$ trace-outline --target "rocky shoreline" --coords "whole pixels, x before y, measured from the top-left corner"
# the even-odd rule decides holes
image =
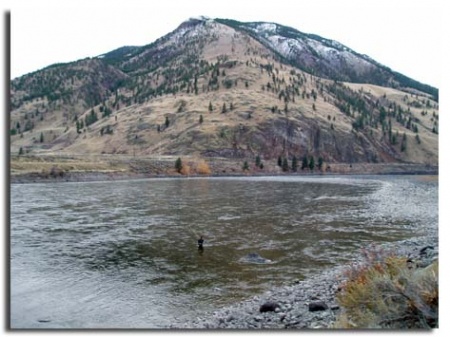
[[[173,324],[167,328],[174,329],[235,329],[239,330],[258,329],[278,330],[283,329],[332,329],[335,322],[341,310],[336,300],[336,295],[340,286],[345,279],[343,275],[346,266],[339,266],[320,273],[310,278],[277,288],[242,302],[216,310],[194,320],[187,322]],[[438,258],[438,237],[436,228],[436,233],[425,237],[420,237],[383,245],[383,248],[394,251],[401,256],[406,256],[413,260],[420,269],[429,265]],[[358,262],[359,258],[355,253],[354,261]]]

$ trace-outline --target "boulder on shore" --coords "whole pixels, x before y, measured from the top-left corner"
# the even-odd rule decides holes
[[[280,308],[280,305],[278,303],[272,302],[267,302],[260,306],[259,313],[274,311],[278,308]]]
[[[321,301],[315,301],[317,302],[313,302],[309,303],[309,310],[310,312],[319,311],[323,311],[328,309],[328,305],[325,302]]]

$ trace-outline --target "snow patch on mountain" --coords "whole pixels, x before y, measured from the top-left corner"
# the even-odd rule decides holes
[[[258,23],[250,26],[250,29],[255,33],[269,46],[285,57],[289,59],[303,58],[306,63],[312,62],[313,59],[325,61],[332,66],[337,66],[354,67],[354,70],[358,72],[363,71],[364,66],[372,69],[373,65],[370,58],[358,55],[348,48],[336,41],[318,37],[310,37],[299,32],[297,36],[283,36],[282,27],[272,23]]]
[[[199,15],[201,16],[194,16],[189,18],[189,20],[205,21],[207,21],[211,20],[211,18],[207,16]]]
[[[210,29],[217,24],[211,19],[205,16],[195,17],[191,18],[184,22],[171,34],[169,39],[166,43],[172,44],[172,43],[176,44],[181,43],[187,39],[194,38],[194,37],[203,35],[206,31]],[[160,49],[164,46],[159,46]]]
[[[277,31],[277,25],[273,23],[255,23],[250,26],[246,27],[246,28],[251,30],[258,35],[267,38],[271,37],[275,35]]]
[[[293,53],[297,53],[301,51],[305,48],[303,43],[297,40],[293,39],[286,38],[278,35],[272,35],[267,39],[275,49],[283,55],[283,56],[288,57]]]
[[[262,23],[256,26],[256,32],[276,33],[277,27],[277,25],[273,23]]]
[[[318,41],[310,39],[307,39],[307,44],[311,47],[322,57],[328,58],[330,57],[334,58],[339,52],[336,48],[329,47],[322,43]]]

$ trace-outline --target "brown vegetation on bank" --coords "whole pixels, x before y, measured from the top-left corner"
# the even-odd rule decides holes
[[[335,324],[335,328],[372,329],[382,328],[397,329],[421,329],[438,328],[439,285],[438,278],[438,259],[425,268],[418,268],[414,261],[407,258],[379,248],[372,247],[364,251],[363,262],[348,268],[345,276],[347,280],[342,286],[341,291],[337,296],[337,300],[343,310]]]

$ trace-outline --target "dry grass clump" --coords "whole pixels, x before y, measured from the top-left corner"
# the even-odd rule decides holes
[[[207,175],[211,174],[211,170],[208,164],[205,160],[200,160],[200,162],[198,162],[196,167],[196,171],[198,174]]]
[[[180,171],[181,174],[184,175],[190,175],[191,173],[191,167],[187,164],[183,163],[183,165]]]
[[[391,252],[384,251],[372,247],[364,252],[364,262],[351,267],[346,273],[347,280],[342,287],[342,291],[338,294],[337,299],[343,311],[336,324],[336,328],[376,329],[382,328],[395,329],[426,329],[438,327],[438,260],[423,269],[418,269],[405,257],[397,256]]]
[[[211,170],[207,162],[203,159],[199,159],[189,160],[189,163],[187,160],[183,160],[180,158],[178,158],[175,163],[175,170],[182,175],[189,175],[193,173],[196,174],[207,175],[211,174]]]

